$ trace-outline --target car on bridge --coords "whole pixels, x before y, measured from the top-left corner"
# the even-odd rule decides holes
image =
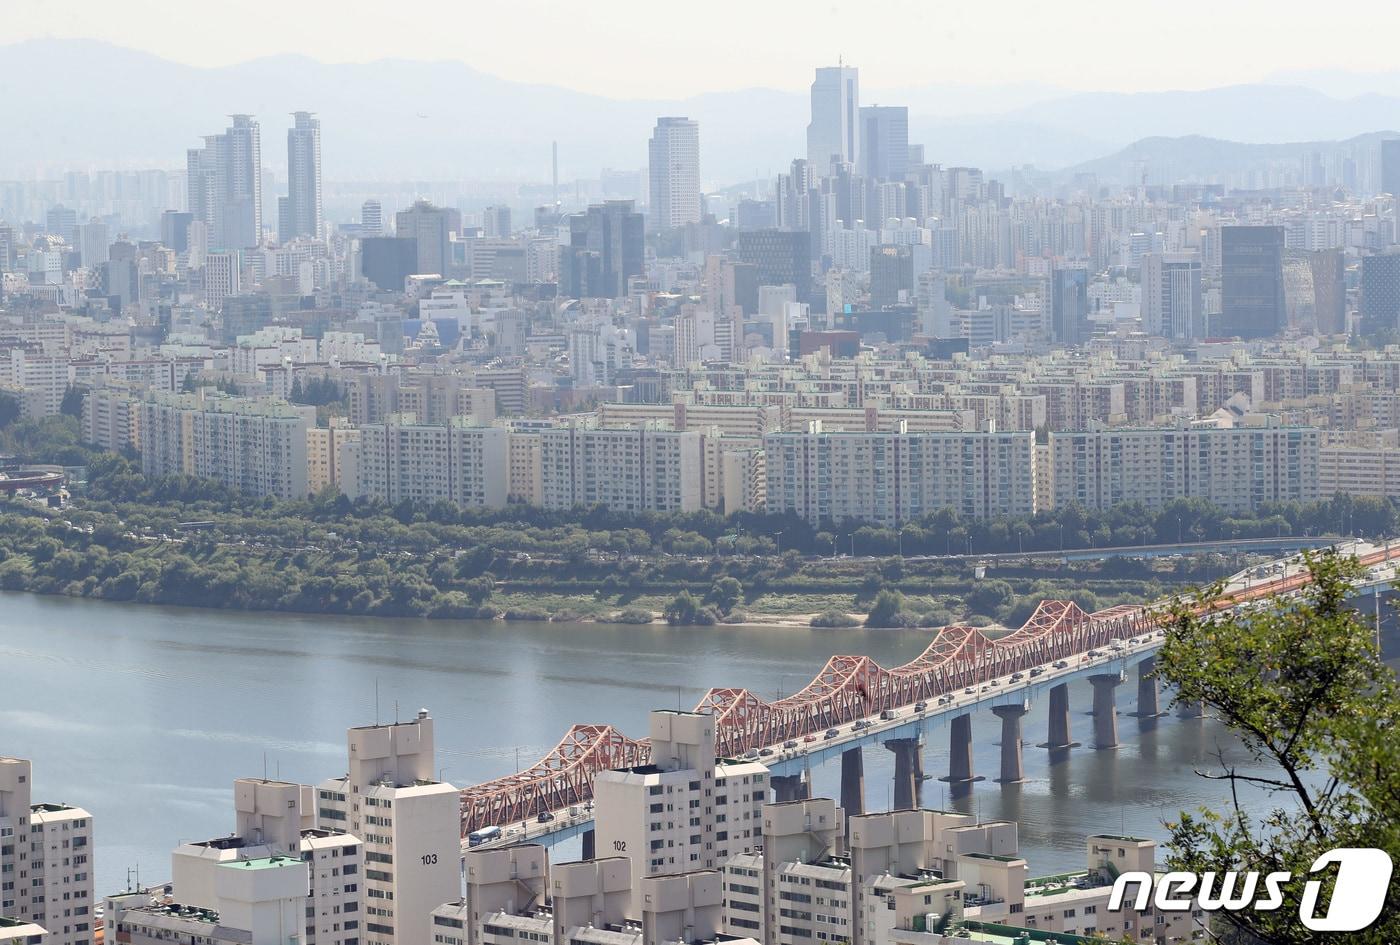
[[[926,710],[929,704],[925,701],[918,701],[914,707],[914,711],[918,712],[922,712]]]
[[[839,729],[832,728],[827,730],[824,736],[825,740],[832,740],[840,735]]]
[[[783,749],[792,749],[798,747],[798,742],[795,740],[786,740],[783,745]],[[815,740],[815,736],[808,736],[809,740]]]

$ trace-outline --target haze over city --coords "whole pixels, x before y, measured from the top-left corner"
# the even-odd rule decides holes
[[[1262,945],[1400,943],[1400,776],[1394,730],[1400,703],[1400,70],[1392,67],[1395,5],[1014,3],[477,3],[190,5],[8,2],[0,28],[0,480],[0,945]]]

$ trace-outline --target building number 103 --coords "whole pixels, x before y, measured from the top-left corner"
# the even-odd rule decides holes
[[[436,865],[438,861],[438,855],[435,853],[421,855],[422,864],[426,866],[431,865]]]

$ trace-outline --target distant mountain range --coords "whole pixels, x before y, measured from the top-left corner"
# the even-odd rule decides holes
[[[550,142],[559,141],[561,180],[596,176],[601,168],[632,170],[646,166],[646,141],[657,115],[689,115],[701,123],[703,177],[710,186],[768,177],[805,152],[806,94],[766,89],[713,93],[682,100],[620,100],[493,77],[456,62],[379,61],[365,64],[327,64],[296,56],[277,56],[219,68],[196,68],[104,43],[79,40],[36,40],[0,47],[0,77],[11,93],[0,99],[0,179],[55,174],[67,168],[181,167],[186,149],[224,128],[227,113],[250,112],[262,121],[264,163],[277,169],[285,162],[284,131],[293,110],[315,110],[322,118],[325,175],[332,180],[462,180],[545,181],[550,175]],[[869,102],[911,105],[911,141],[925,144],[927,160],[997,169],[1029,164],[1047,170],[1092,166],[1121,149],[1167,153],[1166,139],[1184,139],[1172,161],[1191,161],[1206,139],[1218,139],[1200,158],[1234,160],[1227,145],[1344,140],[1400,125],[1400,94],[1335,97],[1295,83],[1156,93],[1070,93],[1039,85],[977,90],[938,86],[862,95]],[[1372,84],[1400,93],[1400,78],[1385,75]],[[1344,77],[1328,73],[1329,87],[1345,87]]]

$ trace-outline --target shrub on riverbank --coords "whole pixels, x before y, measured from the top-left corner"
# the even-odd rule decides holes
[[[810,621],[810,626],[814,628],[851,628],[860,626],[861,622],[858,618],[842,611],[828,610],[813,616]]]

